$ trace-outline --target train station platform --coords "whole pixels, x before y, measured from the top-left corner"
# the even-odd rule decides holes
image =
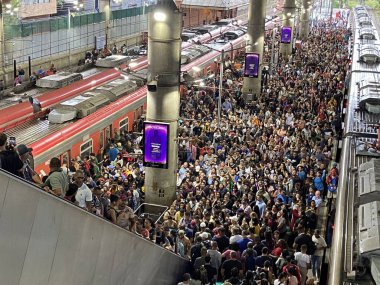
[[[145,167],[143,161],[143,127],[147,87],[139,86],[108,104],[99,103],[90,115],[60,125],[38,118],[9,130],[8,135],[24,134],[20,141],[27,148],[19,148],[23,155],[33,152],[23,163],[34,162],[34,170],[46,179],[57,170],[67,176],[76,192],[59,193],[58,188],[44,183],[46,192],[0,171],[0,253],[12,261],[0,267],[0,276],[15,268],[8,284],[24,284],[28,280],[37,280],[44,284],[61,284],[66,276],[83,284],[107,283],[112,284],[174,284],[186,270],[193,280],[201,282],[205,267],[222,271],[207,277],[222,282],[234,279],[274,283],[281,278],[295,282],[302,278],[312,284],[327,284],[326,260],[331,254],[334,209],[336,205],[336,194],[345,189],[339,187],[338,180],[344,165],[334,163],[339,161],[338,142],[342,137],[342,119],[350,56],[347,19],[330,19],[328,7],[322,7],[320,15],[314,15],[310,35],[294,48],[290,56],[283,56],[280,51],[281,31],[279,22],[274,22],[275,30],[268,29],[265,35],[265,59],[273,58],[271,73],[262,77],[262,95],[252,95],[252,102],[246,101],[242,93],[242,87],[245,59],[243,53],[228,51],[222,78],[218,75],[220,55],[214,44],[207,54],[188,53],[189,63],[180,67],[192,74],[192,82],[184,81],[181,87],[180,119],[178,123],[178,167],[175,199],[158,218],[153,220],[149,215],[136,215],[133,223],[124,218],[145,203]],[[126,81],[142,75],[126,69],[117,74]],[[42,241],[48,245],[42,252],[36,252]],[[91,194],[91,200],[82,200],[83,191]],[[103,92],[111,91],[109,86],[101,85]],[[20,208],[27,212],[27,217],[18,214]],[[149,268],[149,275],[142,271],[137,268]],[[61,269],[67,261],[72,261],[67,268]],[[68,201],[81,204],[82,210]],[[127,232],[113,224],[138,233]],[[79,270],[87,258],[91,261]],[[16,257],[10,256],[10,251],[16,251]],[[66,201],[52,195],[65,196]],[[161,189],[152,189],[163,196]],[[34,275],[42,269],[41,277]],[[231,262],[239,269],[232,270]],[[20,237],[11,242],[16,233]],[[221,115],[218,120],[218,107]]]

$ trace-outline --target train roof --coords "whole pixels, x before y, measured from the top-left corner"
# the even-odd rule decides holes
[[[379,113],[375,112],[374,107],[370,108],[369,105],[374,101],[368,101],[370,97],[380,99],[380,89],[378,89],[378,85],[373,83],[380,82],[380,74],[368,72],[356,72],[351,74],[351,84],[348,99],[348,108],[346,118],[349,122],[347,125],[349,130],[346,130],[349,134],[360,137],[377,138],[377,130],[380,120]]]
[[[41,78],[36,81],[36,86],[44,88],[61,88],[70,84],[76,81],[83,79],[83,78],[82,74],[78,73],[66,72],[60,72],[55,74]]]
[[[353,45],[352,60],[352,72],[361,72],[380,73],[380,65],[378,64],[380,61],[380,56],[379,49],[380,45],[377,44],[378,40],[376,43],[370,43],[372,44],[364,43],[356,43]]]
[[[123,76],[106,83],[90,91],[82,93],[80,95],[60,103],[49,113],[48,118],[50,123],[63,123],[74,119],[86,117],[102,107],[115,101],[121,97],[129,94],[136,90],[139,86],[143,86],[127,76]]]

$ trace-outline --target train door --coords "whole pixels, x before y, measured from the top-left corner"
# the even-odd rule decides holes
[[[112,125],[109,125],[109,126],[100,131],[100,144],[99,148],[102,156],[105,152],[109,151],[108,150],[108,141],[111,137],[112,131]]]
[[[61,154],[59,158],[60,158],[61,163],[64,163],[65,162],[67,166],[68,167],[69,167],[71,160],[71,151],[69,150]]]
[[[93,151],[93,139],[89,138],[91,139],[89,139],[81,144],[80,147],[80,157],[83,158],[90,155]]]
[[[128,132],[129,130],[129,121],[128,117],[125,118],[119,121],[119,126],[120,132],[123,131]]]
[[[105,135],[106,141],[111,138],[112,138],[112,124],[110,125],[106,128],[105,129]]]

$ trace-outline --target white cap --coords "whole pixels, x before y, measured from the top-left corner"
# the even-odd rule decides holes
[[[200,227],[206,227],[206,225],[203,221],[200,225]]]
[[[208,239],[209,235],[207,232],[204,232],[200,234],[200,237],[202,237],[202,239]]]

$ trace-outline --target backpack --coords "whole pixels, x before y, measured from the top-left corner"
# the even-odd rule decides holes
[[[316,248],[316,246],[314,242],[310,239],[308,243],[307,244],[307,254],[310,255],[314,255]],[[304,233],[303,235],[305,235]]]
[[[108,220],[112,222],[112,218],[110,212],[110,210],[114,209],[113,210],[115,211],[116,217],[118,216],[117,212],[114,208],[109,205],[108,205],[105,211],[104,212],[104,217]]]

